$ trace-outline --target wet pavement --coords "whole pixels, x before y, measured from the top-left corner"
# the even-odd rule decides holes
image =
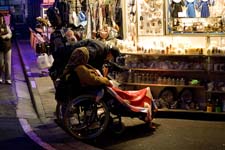
[[[180,119],[176,119],[156,118],[154,122],[159,127],[154,131],[148,130],[145,125],[141,122],[137,120],[130,122],[126,121],[126,129],[122,135],[106,135],[93,143],[96,147],[101,147],[106,150],[225,150],[225,141],[224,137],[225,129],[225,122],[215,121],[192,120]]]
[[[0,149],[10,149],[8,150],[20,149],[21,148],[16,146],[22,145],[21,149],[26,149],[69,150],[75,149],[78,150],[82,150],[86,149],[91,150],[103,149],[108,150],[181,150],[225,150],[225,119],[224,115],[219,115],[203,113],[172,113],[161,113],[153,120],[157,127],[156,131],[149,130],[143,122],[137,119],[123,118],[126,128],[122,134],[118,135],[108,131],[98,138],[91,141],[80,141],[72,137],[54,122],[55,116],[54,114],[56,103],[54,99],[54,88],[49,76],[40,76],[41,70],[37,68],[35,51],[31,47],[28,40],[18,40],[18,46],[20,49],[20,53],[13,52],[13,85],[0,85],[0,122],[1,140]],[[22,66],[17,61],[20,55],[22,59]],[[25,76],[21,75],[25,72]],[[5,147],[9,145],[13,147]]]
[[[86,144],[81,141],[77,140],[72,137],[67,133],[60,127],[55,123],[55,114],[56,102],[54,98],[54,93],[55,91],[54,86],[49,76],[41,73],[43,71],[38,68],[36,61],[37,56],[34,50],[31,46],[29,40],[17,40],[17,45],[20,51],[19,55],[21,57],[26,80],[30,95],[30,100],[37,115],[38,119],[34,118],[30,118],[26,119],[32,130],[32,134],[30,136],[33,140],[37,141],[40,145],[46,149],[51,150],[57,149],[58,150],[67,150],[74,149],[81,150],[85,149],[94,150],[98,150],[99,148]]]

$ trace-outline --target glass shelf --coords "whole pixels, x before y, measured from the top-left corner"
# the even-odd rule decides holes
[[[222,91],[214,90],[212,91],[207,91],[207,93],[222,94],[225,94],[225,91]]]
[[[123,68],[127,70],[138,71],[145,71],[160,72],[186,72],[186,73],[190,72],[195,73],[193,72],[201,73],[205,73],[208,71],[204,70],[184,70],[170,69],[152,69],[138,68],[130,68],[121,66],[121,68]]]
[[[225,115],[225,112],[208,112],[201,110],[192,110],[178,109],[173,109],[161,108],[159,109],[158,110],[158,111],[163,112],[180,112],[193,113],[208,114],[212,114]]]
[[[180,87],[185,88],[183,87],[188,88],[199,88],[203,89],[206,87],[199,85],[174,85],[160,84],[155,84],[141,83],[134,83],[124,82],[120,82],[120,85],[124,85],[135,86],[148,86],[152,87],[150,86],[154,87],[152,86],[157,87]]]

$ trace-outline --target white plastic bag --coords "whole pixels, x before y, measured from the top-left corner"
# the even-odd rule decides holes
[[[37,57],[37,63],[39,68],[42,69],[50,68],[51,67],[54,60],[52,55],[49,55],[49,56],[45,53],[43,53]]]
[[[50,66],[51,64],[50,68],[51,67],[54,61],[54,59],[52,55],[50,55],[52,54],[48,55]]]

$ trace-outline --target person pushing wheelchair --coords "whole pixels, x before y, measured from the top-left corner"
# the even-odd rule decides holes
[[[121,55],[119,50],[117,47],[111,46],[108,45],[101,41],[94,39],[84,39],[86,40],[82,40],[78,41],[72,45],[66,46],[61,48],[57,50],[53,53],[54,61],[52,66],[49,70],[49,74],[51,78],[53,81],[54,82],[61,76],[65,67],[68,63],[68,61],[74,51],[78,48],[84,47],[88,50],[89,54],[88,64],[89,64],[100,71],[102,73],[103,73],[105,77],[107,73],[107,68],[104,68],[104,70],[102,70],[103,66],[109,62],[111,60],[112,60]]]
[[[80,47],[75,49],[72,53],[66,66],[63,72],[64,81],[65,80],[70,80],[70,81],[66,83],[72,84],[73,87],[66,90],[70,96],[69,100],[70,99],[72,99],[77,96],[83,93],[84,94],[87,92],[95,92],[100,87],[107,86],[111,88],[120,96],[123,97],[132,97],[135,99],[129,99],[125,101],[125,98],[123,103],[127,102],[130,109],[134,109],[135,111],[139,111],[139,108],[145,108],[149,110],[149,113],[148,113],[145,121],[150,123],[153,118],[153,114],[154,115],[151,111],[156,112],[157,110],[156,104],[155,106],[153,100],[150,90],[150,88],[146,88],[142,89],[142,93],[145,92],[147,93],[143,96],[143,98],[137,101],[137,97],[138,91],[134,92],[126,91],[124,91],[113,86],[112,82],[106,77],[100,75],[95,67],[92,66],[88,64],[89,58],[89,54],[90,56],[88,49],[85,47]],[[71,76],[74,80],[74,77],[76,82],[71,82]],[[152,124],[150,124],[151,129],[156,127]],[[57,95],[57,91],[56,89],[56,93]]]

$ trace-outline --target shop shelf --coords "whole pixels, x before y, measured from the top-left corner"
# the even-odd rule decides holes
[[[221,115],[225,115],[225,112],[207,112],[203,110],[193,110],[179,109],[171,109],[161,108],[163,109],[158,109],[159,112],[177,112],[192,113],[207,114],[214,114]]]
[[[214,90],[212,91],[205,91],[208,93],[221,94],[225,94],[225,91]]]
[[[132,55],[141,56],[145,55],[155,57],[185,57],[189,56],[190,57],[197,57],[195,56],[199,57],[197,56],[205,57],[208,55],[200,54],[156,54],[152,53],[154,54],[150,53],[145,53],[141,51],[129,52],[123,52],[122,50],[122,54],[125,55]]]
[[[152,87],[150,86],[161,87],[175,87],[190,88],[200,88],[204,89],[206,87],[199,85],[176,85],[162,84],[156,84],[142,83],[134,83],[124,82],[120,82],[120,85],[136,86],[148,86]]]
[[[129,69],[133,71],[144,71],[159,72],[193,72],[191,73],[195,72],[200,73],[198,72],[206,73],[206,70],[192,70],[178,69],[179,70],[175,69],[152,69],[138,68],[127,68],[126,66],[126,69]]]

